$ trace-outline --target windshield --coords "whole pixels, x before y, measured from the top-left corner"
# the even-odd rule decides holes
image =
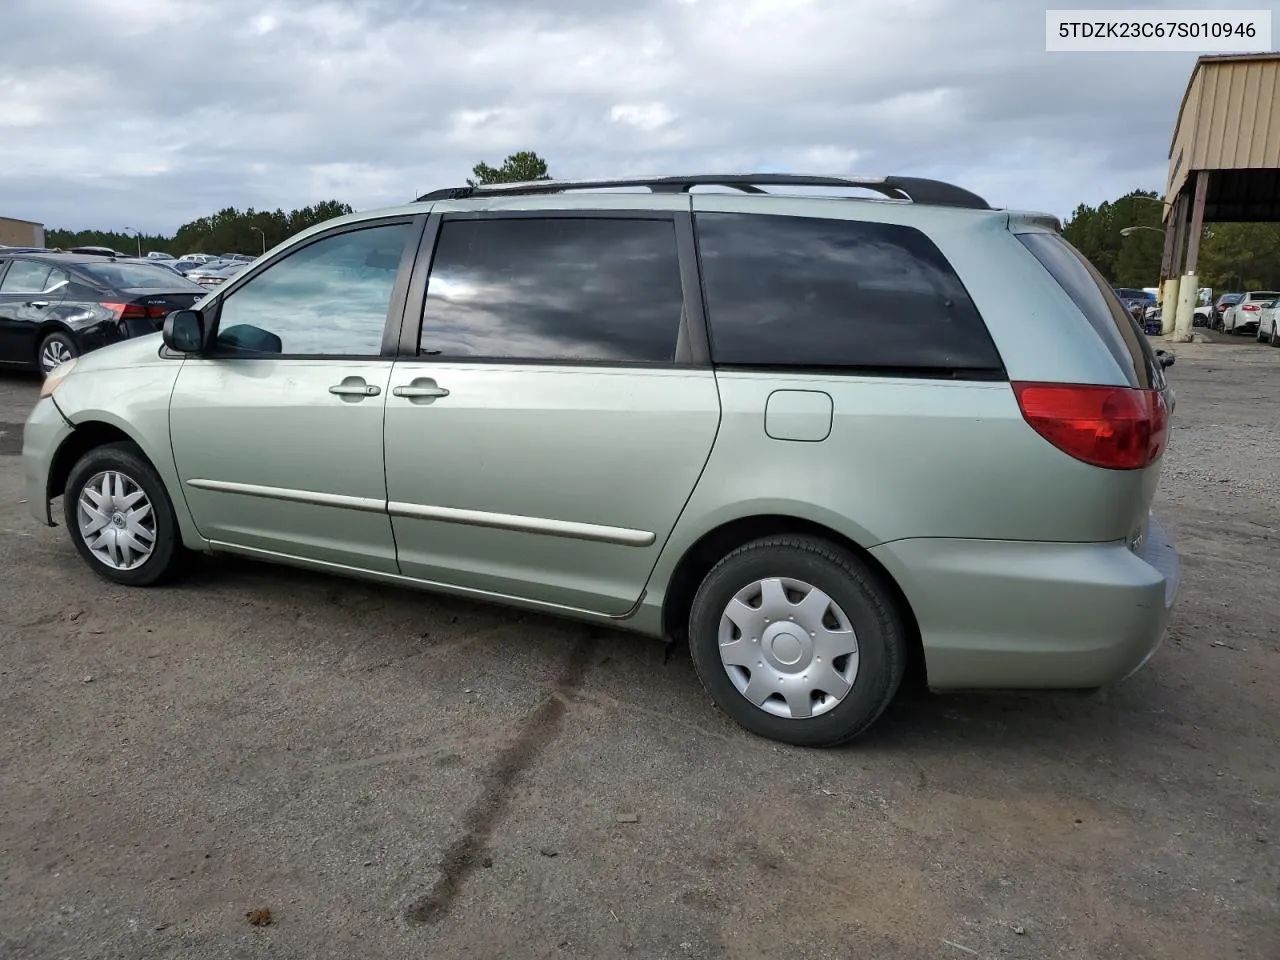
[[[147,264],[101,263],[88,263],[79,265],[80,270],[101,283],[117,289],[143,288],[172,290],[198,287],[168,268]]]

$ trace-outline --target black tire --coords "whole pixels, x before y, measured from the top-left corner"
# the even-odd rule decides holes
[[[902,618],[890,592],[872,569],[850,552],[822,539],[805,536],[771,536],[746,544],[727,555],[707,575],[696,594],[689,616],[689,639],[692,658],[702,684],[717,705],[744,728],[760,736],[794,745],[817,747],[833,746],[852,739],[868,728],[887,707],[901,683],[906,668],[907,648]],[[828,712],[801,719],[776,716],[750,702],[730,678],[720,655],[719,634],[721,617],[733,596],[754,582],[775,577],[797,579],[820,589],[843,610],[857,639],[858,665],[851,690]]]
[[[67,333],[60,331],[54,331],[41,339],[36,355],[36,365],[42,375],[47,375],[55,365],[48,362],[47,354],[56,348],[60,348],[65,354],[67,359],[76,358],[80,353],[78,346],[73,338]]]
[[[1280,322],[1273,321],[1273,323],[1269,339],[1270,345],[1273,347],[1280,347]]]
[[[92,569],[107,580],[129,586],[149,586],[163,582],[177,573],[183,555],[172,503],[163,482],[137,446],[131,443],[121,442],[100,446],[84,454],[71,471],[64,493],[64,517],[68,533],[81,556]],[[141,489],[152,508],[154,543],[150,555],[138,565],[128,569],[119,569],[111,566],[93,552],[81,531],[79,520],[79,500],[86,485],[103,472],[114,472],[122,475]]]

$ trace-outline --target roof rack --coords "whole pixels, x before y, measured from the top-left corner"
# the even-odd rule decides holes
[[[432,191],[417,198],[417,202],[464,199],[488,196],[538,195],[573,190],[586,190],[621,187],[647,187],[652,193],[686,193],[696,186],[719,186],[735,188],[745,193],[766,194],[765,186],[861,188],[878,192],[890,199],[909,201],[915,203],[987,210],[992,208],[982,197],[953,184],[931,179],[895,176],[877,177],[830,176],[773,173],[747,174],[637,177],[629,178],[585,180],[548,180],[455,187]]]

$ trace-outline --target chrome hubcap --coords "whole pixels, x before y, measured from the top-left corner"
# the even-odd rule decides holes
[[[84,486],[77,503],[77,516],[80,536],[95,558],[111,569],[130,570],[141,566],[153,553],[157,536],[155,516],[151,503],[140,486],[126,475],[117,471],[105,471],[94,475]]]
[[[57,366],[72,359],[72,353],[63,342],[55,339],[45,344],[42,350],[41,359],[42,366],[45,372],[50,371]]]
[[[858,646],[850,620],[826,593],[808,583],[790,578],[770,578],[754,582],[738,592],[726,606],[719,624],[719,652],[725,671],[740,693],[757,707],[775,716],[796,719],[818,716],[836,707],[851,690],[858,671]]]

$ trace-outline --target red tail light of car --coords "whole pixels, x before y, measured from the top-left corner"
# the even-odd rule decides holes
[[[1164,451],[1168,434],[1168,413],[1163,395],[1157,390],[1107,386],[1018,382],[1012,385],[1023,417],[1032,428],[1059,450],[1083,462],[1106,469],[1125,470],[1142,469],[1155,462]]]
[[[112,312],[115,320],[130,319],[144,319],[148,316],[146,308],[139,304],[111,302],[103,302],[99,305]]]

